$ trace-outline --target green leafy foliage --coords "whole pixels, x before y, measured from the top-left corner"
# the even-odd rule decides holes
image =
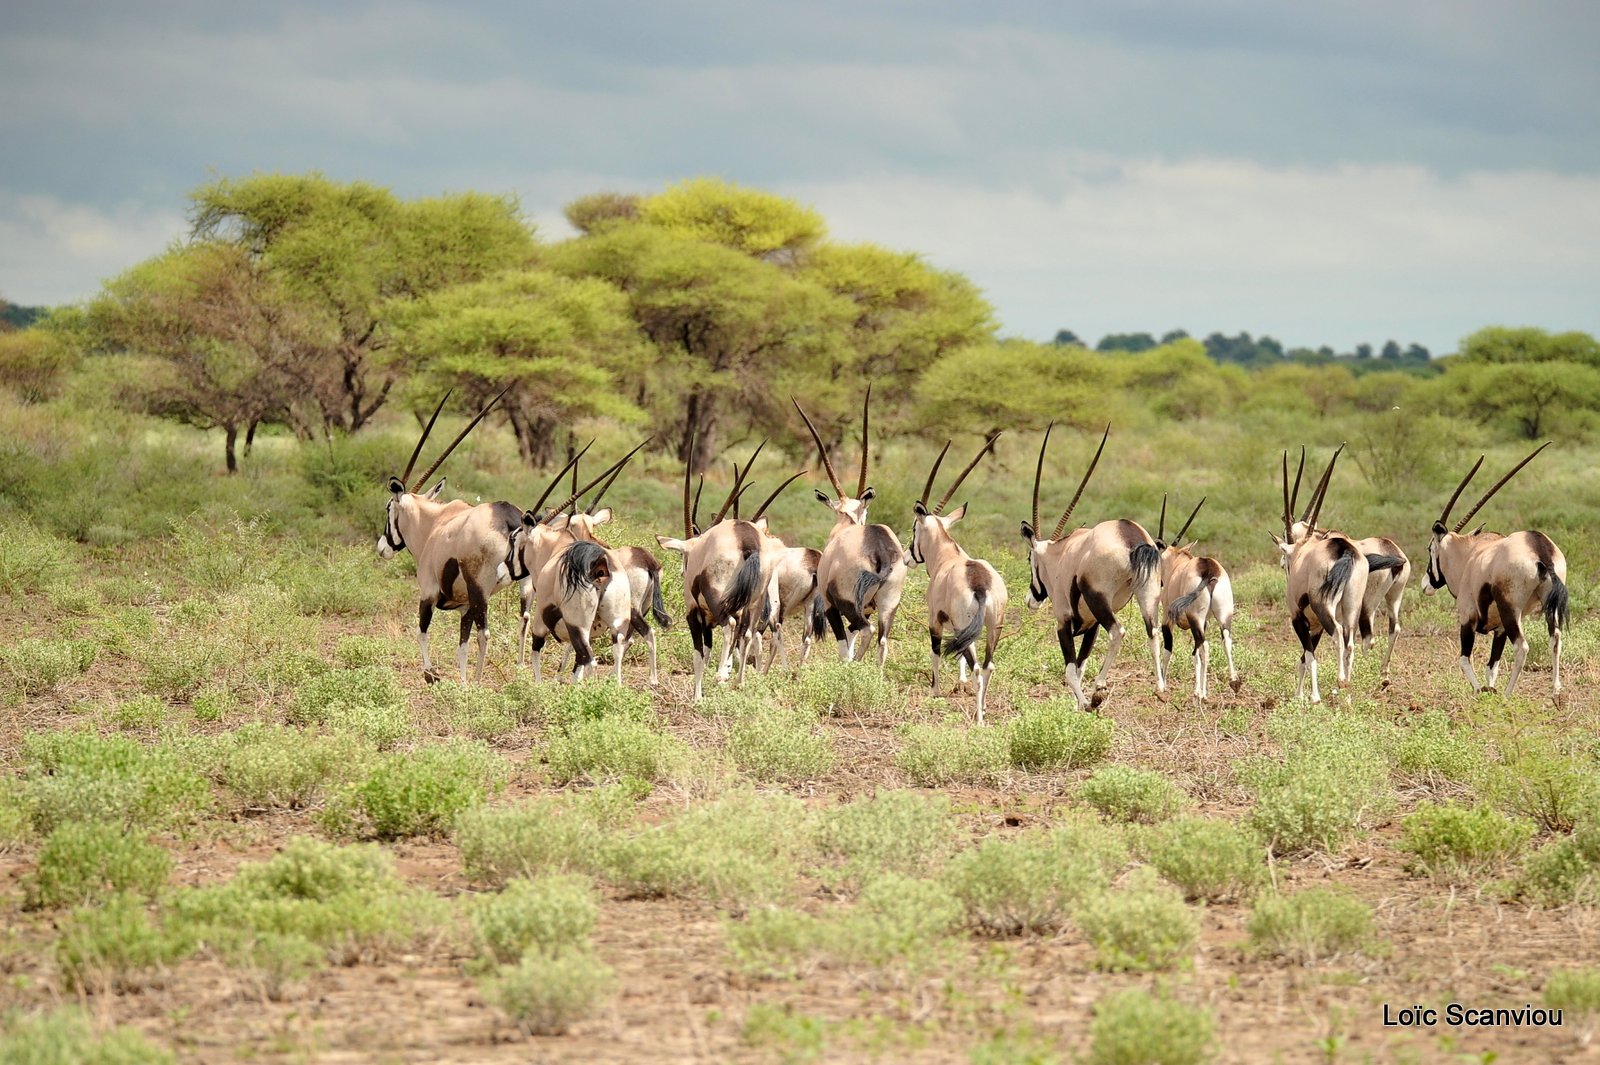
[[[530,952],[556,955],[586,944],[596,921],[598,908],[592,887],[584,876],[557,874],[531,880],[515,879],[508,881],[500,894],[481,899],[472,911],[473,925],[482,949],[497,962],[510,964]]]
[[[1251,943],[1261,952],[1287,958],[1300,964],[1313,964],[1341,954],[1366,949],[1373,939],[1372,908],[1350,894],[1330,888],[1310,888],[1288,895],[1267,892],[1258,899],[1247,921]]]
[[[175,1059],[172,1053],[153,1044],[141,1033],[132,1028],[114,1027],[98,1032],[86,1011],[70,1007],[37,1014],[9,1014],[0,1028],[0,1061],[10,1065],[172,1065]]]
[[[1035,829],[1007,838],[991,836],[953,858],[947,868],[944,881],[965,909],[967,925],[984,934],[1009,935],[1052,931],[1063,926],[1072,910],[1081,900],[1104,888],[1127,859],[1127,848],[1116,832],[1088,819],[1067,822],[1052,830]]]
[[[1117,821],[1152,823],[1174,816],[1187,800],[1182,790],[1159,773],[1120,765],[1109,765],[1097,769],[1081,787],[1083,799],[1103,814]]]
[[[1202,1008],[1189,1006],[1165,996],[1154,996],[1142,989],[1132,988],[1109,993],[1096,1004],[1094,1020],[1090,1028],[1091,1046],[1088,1061],[1094,1065],[1201,1065],[1214,1057],[1218,1048],[1214,1035],[1214,1023],[1209,1012]]]
[[[495,976],[487,978],[481,984],[485,999],[502,1011],[527,1035],[559,1035],[567,1031],[571,1025],[594,1011],[613,992],[616,983],[613,971],[587,950],[569,950],[554,954],[535,952],[525,955],[517,965],[502,967]]]
[[[378,762],[364,779],[346,791],[324,813],[325,824],[341,830],[366,829],[382,840],[421,835],[447,835],[461,814],[482,803],[506,784],[507,770],[503,759],[479,742],[457,741],[423,746],[415,751],[391,755]]]
[[[1512,819],[1488,806],[1465,807],[1424,802],[1402,821],[1403,838],[1399,847],[1415,856],[1410,868],[1422,874],[1465,883],[1494,872],[1519,853],[1534,833],[1534,826],[1528,822]]]
[[[1089,765],[1105,757],[1111,746],[1113,725],[1110,719],[1078,710],[1072,699],[1049,700],[1026,707],[1012,725],[1009,738],[1010,762],[1017,767],[1030,770],[1069,770]]]
[[[1096,949],[1096,965],[1110,971],[1164,969],[1189,965],[1199,937],[1199,922],[1195,912],[1184,903],[1181,891],[1159,880],[1149,867],[1140,867],[1120,887],[1091,894],[1075,909],[1074,920]]]
[[[89,822],[68,822],[55,829],[43,842],[36,859],[36,870],[28,886],[29,901],[35,906],[50,907],[88,903],[125,892],[148,898],[157,894],[165,885],[174,862],[167,850],[127,834],[120,825]]]
[[[1218,901],[1248,896],[1265,877],[1265,849],[1252,834],[1234,823],[1221,819],[1186,817],[1164,822],[1140,834],[1138,847],[1143,859],[1192,900]]]

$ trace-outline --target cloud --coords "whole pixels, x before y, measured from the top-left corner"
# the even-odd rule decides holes
[[[15,196],[0,191],[0,298],[22,305],[52,305],[78,301],[92,295],[95,283],[118,274],[138,261],[158,253],[188,230],[182,214],[129,203],[107,212],[84,204],[68,204],[49,196]]]

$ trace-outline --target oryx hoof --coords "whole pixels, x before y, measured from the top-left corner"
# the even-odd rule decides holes
[[[423,673],[423,678],[426,684],[434,684],[439,682],[442,678],[440,672],[436,669],[426,669]]]
[[[1232,678],[1229,683],[1231,688],[1234,692],[1238,692],[1242,688],[1243,682],[1243,678]]]
[[[1380,681],[1378,686],[1380,690],[1386,690],[1391,686],[1391,682],[1389,678],[1385,676]]]
[[[1097,687],[1093,691],[1089,701],[1088,708],[1093,711],[1102,705],[1107,695],[1107,689]]]

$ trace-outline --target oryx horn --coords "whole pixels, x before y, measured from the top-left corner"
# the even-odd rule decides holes
[[[952,445],[953,441],[948,440],[934,462],[919,500],[925,507],[927,503],[933,487],[937,473],[947,453]]]
[[[785,489],[797,479],[811,471],[807,469],[802,469],[783,481],[767,498],[756,511],[750,520],[753,522],[760,519],[765,512]]]
[[[1486,456],[1481,454],[1478,460],[1458,486],[1446,504],[1436,524],[1441,525],[1447,520],[1452,509],[1469,483],[1473,479],[1485,460]]]
[[[601,482],[618,473],[634,456],[644,444],[640,444],[581,488],[575,488],[570,496],[559,505],[552,509],[551,514],[559,514],[575,504],[580,497]],[[575,469],[577,455],[571,464]]]
[[[769,440],[765,439],[756,448],[745,465],[741,470],[735,462],[734,467],[735,476],[734,483],[726,500],[710,524],[715,525],[723,520],[741,493],[746,477],[756,458]]]
[[[1341,444],[1332,455],[1314,495],[1311,509],[1308,514],[1308,531],[1316,528],[1320,514],[1331,479],[1332,472],[1345,444]]]
[[[1306,447],[1302,445],[1300,451],[1300,457],[1292,489],[1288,489],[1286,514],[1290,515],[1289,520],[1292,526],[1293,519],[1292,515],[1298,500],[1298,493],[1301,486],[1307,455]],[[1309,514],[1310,506],[1309,503],[1305,514]],[[1287,472],[1285,468],[1285,479],[1287,485]],[[1305,519],[1304,513],[1301,520]]]
[[[1283,542],[1288,543],[1292,537],[1293,503],[1290,492],[1287,462],[1287,449],[1282,452],[1282,461],[1283,519],[1285,533]]]
[[[452,388],[445,393],[432,415],[427,422],[417,442],[403,473],[399,479],[403,484],[408,481],[423,447],[443,407],[453,392]]]
[[[952,484],[948,488],[939,502],[933,509],[933,513],[942,514],[945,507],[963,482],[974,469],[984,456],[990,452],[1001,434],[998,430],[990,436],[977,454],[961,472]]]
[[[1173,543],[1181,545],[1184,536],[1206,500],[1207,496],[1202,498],[1191,513],[1189,517],[1174,538]]]
[[[857,494],[858,499],[863,496],[867,487],[870,442],[869,425],[871,386],[870,382],[867,387],[863,407],[862,449]]]
[[[1165,518],[1167,509],[1168,496],[1165,492],[1163,496],[1158,526],[1158,534],[1156,538],[1157,543],[1161,544],[1165,543],[1164,536]]]
[[[1459,533],[1466,524],[1509,480],[1541,452],[1550,445],[1549,440],[1538,447],[1493,485],[1488,491],[1456,524],[1453,531]],[[1482,459],[1478,461],[1481,465]]]
[[[1039,499],[1042,470],[1049,439],[1054,424],[1052,420],[1048,425],[1043,437],[1036,467],[1036,471],[1032,497],[1032,527],[1036,537],[1041,531],[1039,513]]]
[[[805,422],[818,448],[821,459],[828,477],[839,498],[844,498],[844,491],[828,455],[826,447],[816,427],[795,398],[791,395],[791,401]]]
[[[436,459],[433,463],[416,481],[412,491],[419,491],[432,475],[452,452],[483,419],[505,394],[511,390],[509,385],[490,400]]]
[[[686,539],[694,537],[694,524],[691,512],[691,494],[690,489],[692,478],[692,458],[694,450],[696,427],[691,423],[688,446],[685,453],[685,466],[683,490],[683,503],[684,535]]]
[[[569,469],[573,469],[579,461],[595,441],[591,438],[591,441],[569,459],[556,473],[533,506],[527,511],[538,517],[540,509]]]
[[[595,496],[591,499],[586,508],[586,512],[592,514],[598,507],[600,501],[615,481],[622,471],[622,466],[618,465],[615,469],[600,487]],[[653,435],[648,437],[625,456],[625,461],[632,458],[635,454],[654,439]]]
[[[1058,523],[1051,540],[1059,539],[1088,482],[1098,463],[1109,435],[1109,424],[1108,422],[1098,449],[1073,497]]]

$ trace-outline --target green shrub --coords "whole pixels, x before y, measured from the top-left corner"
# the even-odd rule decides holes
[[[165,885],[173,864],[168,851],[129,834],[119,825],[88,822],[69,822],[55,829],[43,842],[36,859],[37,869],[28,886],[29,903],[34,906],[49,907],[87,903],[124,892],[148,898],[156,895]]]
[[[1139,847],[1142,858],[1192,900],[1219,901],[1246,896],[1265,878],[1264,849],[1248,831],[1227,820],[1185,816],[1154,826],[1141,835]]]
[[[50,692],[87,671],[96,659],[96,646],[88,640],[71,640],[26,638],[0,645],[0,663],[10,676],[14,687],[24,695],[35,696]]]
[[[302,808],[316,801],[326,793],[359,775],[376,758],[372,748],[354,737],[343,735],[318,735],[278,725],[249,724],[228,735],[214,771],[215,780],[248,809]]]
[[[351,703],[334,703],[327,708],[326,725],[332,731],[356,737],[370,744],[379,751],[391,750],[413,735],[414,729],[410,713],[403,703],[381,704]]]
[[[891,714],[903,705],[903,696],[894,683],[868,664],[834,661],[815,662],[800,670],[788,696],[795,706],[815,717],[870,717]]]
[[[72,544],[38,528],[27,520],[8,519],[0,529],[0,591],[9,596],[36,595],[70,576],[76,565],[76,551]]]
[[[170,1052],[152,1044],[136,1029],[115,1027],[98,1034],[88,1014],[77,1008],[62,1008],[49,1013],[5,1016],[0,1027],[0,1061],[8,1065],[172,1065],[175,1059]]]
[[[831,938],[834,926],[808,914],[793,909],[767,907],[751,910],[742,921],[728,923],[726,934],[735,965],[741,972],[758,979],[795,979],[808,974],[826,950]]]
[[[1009,739],[1009,759],[1012,765],[1029,770],[1068,770],[1086,766],[1103,759],[1110,749],[1114,727],[1110,719],[1079,710],[1071,699],[1054,699],[1026,706],[1011,725]]]
[[[1435,778],[1462,784],[1472,784],[1482,779],[1488,767],[1483,748],[1462,732],[1453,728],[1448,716],[1443,710],[1428,710],[1414,725],[1403,733],[1396,752],[1396,765],[1400,771],[1425,781],[1431,781]]]
[[[225,688],[208,688],[197,692],[191,701],[191,707],[196,723],[217,723],[238,709],[239,702],[232,692]]]
[[[200,815],[210,804],[210,787],[169,748],[145,746],[126,736],[102,737],[92,732],[62,732],[26,736],[23,746],[28,804],[36,831],[46,833],[69,821],[105,821],[140,830],[189,821]]]
[[[613,843],[607,850],[607,875],[619,888],[636,897],[671,896],[699,897],[739,911],[754,903],[777,900],[793,892],[801,861],[808,856],[809,837],[803,804],[789,796],[734,791],[710,803],[691,808],[664,825],[652,827]]]
[[[367,666],[351,669],[332,670],[309,678],[297,688],[287,716],[294,724],[305,725],[328,722],[339,707],[386,708],[403,705],[404,693],[393,671],[381,666]]]
[[[1096,965],[1108,971],[1165,969],[1190,963],[1199,938],[1199,920],[1177,889],[1159,880],[1152,869],[1139,868],[1124,887],[1102,891],[1088,897],[1074,912],[1075,921],[1096,949]]]
[[[324,964],[327,950],[298,933],[252,932],[245,931],[233,936],[214,927],[208,930],[216,940],[213,945],[228,967],[246,974],[260,995],[271,1001],[282,1001],[290,985],[305,978]]]
[[[436,684],[430,690],[435,706],[444,713],[452,731],[470,736],[477,739],[492,740],[505,735],[517,727],[517,718],[501,693],[481,686],[463,687],[452,684]]]
[[[500,1009],[528,1035],[559,1035],[574,1023],[595,1010],[613,991],[615,984],[614,974],[610,968],[586,951],[569,950],[555,955],[536,953],[524,957],[518,965],[503,967],[497,975],[484,981],[482,989],[485,999]]]
[[[1373,924],[1371,907],[1345,892],[1327,888],[1310,888],[1291,895],[1268,893],[1258,899],[1247,921],[1247,929],[1252,943],[1260,952],[1285,957],[1302,964],[1312,964],[1339,954],[1364,950],[1372,938]]]
[[[727,742],[728,754],[739,769],[761,781],[792,781],[814,779],[826,773],[833,763],[833,750],[830,736],[816,728],[816,720],[806,711],[771,705],[758,707],[736,719],[730,727]]]
[[[1563,968],[1552,971],[1546,979],[1543,997],[1546,1005],[1581,1018],[1600,1013],[1600,969]]]
[[[1573,838],[1569,837],[1550,842],[1530,856],[1514,885],[1519,894],[1543,906],[1556,907],[1573,903],[1589,904],[1600,900],[1600,868],[1587,857]]]
[[[346,635],[338,638],[335,644],[333,659],[341,667],[348,670],[379,666],[392,656],[393,650],[392,642],[382,637],[363,635]]]
[[[1004,935],[1052,931],[1064,925],[1072,907],[1087,895],[1103,888],[1127,859],[1127,849],[1116,832],[1090,820],[1070,822],[1052,830],[1033,829],[1008,838],[990,837],[975,847],[956,855],[945,870],[945,883],[964,908],[968,925],[985,934]]]
[[[1399,849],[1415,856],[1408,868],[1420,874],[1464,883],[1495,872],[1520,852],[1534,833],[1534,827],[1528,822],[1512,819],[1485,805],[1471,808],[1450,805],[1438,806],[1424,801],[1402,821],[1403,836]]]
[[[21,780],[8,776],[0,776],[0,854],[5,854],[31,841],[33,836],[31,811],[26,788]]]
[[[956,845],[948,797],[908,791],[885,791],[827,811],[818,822],[817,843],[823,858],[839,863],[839,867],[825,874],[825,879],[858,886],[886,873],[898,873],[910,876],[925,876],[940,867]]]
[[[111,721],[119,729],[125,731],[144,731],[149,732],[159,730],[168,720],[169,708],[165,701],[153,695],[145,694],[121,701],[111,712]]]
[[[832,938],[831,950],[843,960],[879,967],[900,961],[915,969],[925,966],[941,953],[951,932],[961,924],[963,905],[941,884],[888,872],[870,882],[849,914],[844,917]]]
[[[1152,823],[1174,816],[1184,804],[1186,797],[1183,791],[1159,773],[1120,765],[1108,765],[1098,769],[1081,785],[1081,793],[1085,801],[1105,815],[1117,821]]]
[[[1108,994],[1097,1003],[1090,1030],[1091,1044],[1088,1061],[1094,1065],[1199,1065],[1211,1059],[1217,1051],[1212,1017],[1206,1009],[1185,1005],[1169,998],[1153,996],[1141,989],[1130,988]]]
[[[781,1061],[797,1065],[824,1060],[824,1055],[832,1046],[828,1023],[824,1018],[795,1011],[791,1003],[781,1004],[755,1003],[746,1011],[740,1030],[740,1040],[749,1047],[768,1050]]]
[[[488,795],[499,791],[506,782],[507,768],[503,759],[480,742],[452,741],[421,747],[415,751],[390,755],[378,762],[365,779],[343,794],[340,802],[331,805],[326,818],[331,827],[347,827],[353,812],[363,818],[373,834],[382,839],[448,834],[461,813],[483,803]]]
[[[620,719],[642,724],[654,724],[656,716],[649,693],[611,683],[588,684],[546,684],[541,692],[538,687],[529,685],[529,698],[536,698],[541,702],[545,721],[552,729],[569,731],[583,724],[605,720]]]
[[[1559,752],[1553,742],[1529,740],[1517,754],[1489,775],[1486,790],[1496,804],[1516,816],[1532,820],[1546,831],[1560,833],[1571,832],[1583,810],[1596,800],[1598,768],[1592,756],[1577,756]]]
[[[1282,709],[1268,721],[1268,732],[1284,747],[1281,756],[1259,758],[1240,767],[1240,779],[1255,792],[1256,802],[1249,823],[1278,854],[1293,854],[1317,848],[1335,851],[1351,832],[1393,807],[1393,792],[1389,782],[1391,737],[1370,719],[1325,707]]]
[[[465,874],[473,882],[499,886],[512,878],[567,872],[600,872],[604,866],[603,849],[609,828],[626,820],[632,813],[631,796],[621,787],[613,786],[574,796],[541,797],[508,807],[482,806],[467,810],[457,818],[455,840],[461,852]]]
[[[484,898],[473,908],[472,920],[480,945],[487,955],[501,963],[514,962],[530,951],[553,955],[583,946],[588,940],[598,915],[598,907],[592,887],[586,877],[568,874],[542,877],[536,880],[515,879],[508,882],[500,894]]]
[[[629,778],[646,781],[657,781],[669,778],[682,763],[688,752],[681,740],[657,731],[650,725],[626,716],[578,720],[550,742],[547,755],[552,780],[559,785],[582,779],[596,782]],[[593,686],[616,688],[610,684]]]
[[[140,898],[120,894],[93,905],[77,908],[59,926],[60,935],[55,944],[56,961],[66,988],[98,993],[138,990],[150,980],[153,973],[190,954],[192,943],[183,935],[170,933],[154,923]]]
[[[912,784],[923,787],[940,787],[956,784],[994,784],[1004,775],[1008,762],[1008,734],[1001,729],[919,725],[909,725],[900,730],[902,745],[895,758],[895,765],[902,770]]]

